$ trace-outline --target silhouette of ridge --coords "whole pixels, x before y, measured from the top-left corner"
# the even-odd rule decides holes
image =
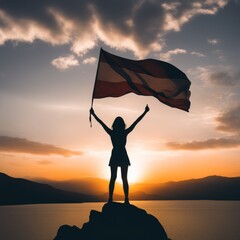
[[[75,226],[62,225],[58,230],[57,235],[53,240],[85,240],[89,239],[94,240],[134,240],[134,239],[141,240],[145,239],[154,240],[170,240],[167,235],[164,229],[158,220],[153,216],[149,214],[144,210],[130,204],[126,204],[114,202],[112,203],[108,203],[104,205],[101,213],[95,210],[91,210],[89,218],[89,222],[83,224],[83,226],[81,229]]]
[[[27,204],[50,203],[77,203],[89,201],[93,202],[98,201],[100,200],[96,197],[91,196],[74,192],[64,191],[53,187],[49,185],[35,182],[20,178],[14,178],[7,175],[3,173],[0,173],[0,186],[1,192],[0,201],[0,205],[8,205]]]
[[[41,203],[73,203],[105,201],[108,199],[108,193],[104,193],[104,189],[107,189],[108,181],[100,179],[96,179],[88,181],[84,180],[64,181],[60,182],[48,181],[37,182],[21,178],[15,178],[0,172],[0,187],[1,191],[0,198],[0,205],[34,204]],[[149,184],[135,184],[131,186],[131,200],[232,200],[240,200],[240,177],[209,176],[198,179],[191,179],[174,182],[174,181],[157,184],[147,183]],[[122,195],[115,194],[114,199],[118,201],[123,199]],[[101,184],[105,182],[105,186],[101,188]],[[87,188],[91,190],[86,191]],[[122,193],[122,185],[121,188]]]

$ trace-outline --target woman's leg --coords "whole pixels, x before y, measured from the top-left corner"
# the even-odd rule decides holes
[[[112,202],[113,200],[113,194],[114,190],[115,182],[117,175],[117,166],[110,166],[111,170],[111,175],[109,185],[109,198],[108,202]]]
[[[129,187],[127,178],[128,166],[128,165],[124,166],[121,166],[121,175],[123,183],[123,188],[125,196],[125,203],[127,203],[128,205],[129,201],[128,197],[129,191]]]

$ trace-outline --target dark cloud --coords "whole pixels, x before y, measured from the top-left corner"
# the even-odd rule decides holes
[[[123,34],[130,34],[131,32],[131,27],[127,23],[132,15],[133,8],[134,4],[139,2],[140,1],[132,0],[123,0],[119,1],[105,0],[103,4],[103,1],[92,1],[90,6],[94,9],[93,14],[95,14],[101,23],[103,28],[105,27],[107,32],[109,30],[111,31],[112,27],[117,29]]]
[[[136,11],[134,12],[133,17],[133,22],[136,27],[134,31],[136,38],[140,38],[138,37],[141,36],[142,45],[150,44],[149,39],[153,39],[157,40],[157,34],[163,34],[164,24],[164,16],[165,18],[164,10],[161,5],[156,3],[156,1],[144,1],[143,3],[139,5]]]
[[[73,52],[77,54],[84,54],[90,49],[94,48],[100,41],[113,48],[121,50],[130,50],[134,52],[136,56],[144,56],[153,51],[160,51],[164,43],[164,36],[170,31],[180,31],[182,26],[194,17],[198,15],[214,15],[227,4],[228,0],[214,0],[201,2],[197,1],[171,1],[167,0],[163,1],[153,0],[123,0],[119,1],[105,0],[40,0],[1,0],[0,5],[0,45],[9,40],[31,42],[37,39],[54,44],[69,44]]]
[[[9,152],[22,153],[26,153],[40,155],[53,155],[51,154],[60,155],[66,157],[68,157],[76,155],[80,155],[83,153],[78,151],[73,151],[55,146],[53,145],[30,141],[26,139],[13,137],[5,136],[0,136],[0,152]]]
[[[182,143],[172,142],[167,143],[167,147],[168,149],[177,150],[197,150],[216,149],[231,148],[240,147],[240,140],[238,139],[231,139],[223,138],[220,138],[216,139],[208,139],[204,141],[194,141]]]
[[[238,106],[222,114],[216,118],[216,120],[218,124],[217,129],[223,131],[230,132],[238,134],[240,134],[240,105],[238,105]]]
[[[240,105],[238,105],[238,106],[222,114],[216,118],[217,125],[217,129],[223,131],[231,133],[234,133],[235,137],[236,138],[221,138],[209,139],[202,141],[198,141],[182,142],[184,143],[178,142],[168,142],[166,145],[168,149],[177,150],[197,150],[214,149],[233,148],[240,147],[240,137],[239,139],[240,133]]]
[[[235,85],[240,82],[240,72],[234,72],[230,70],[222,70],[215,72],[211,72],[209,75],[209,80],[212,84],[219,85],[227,86],[231,85],[231,86]]]
[[[236,71],[236,70],[229,66],[225,66],[219,65],[221,66],[214,66],[202,67],[198,67],[196,71],[199,76],[200,76],[202,80],[211,85],[220,86],[234,86],[240,83],[240,71]]]

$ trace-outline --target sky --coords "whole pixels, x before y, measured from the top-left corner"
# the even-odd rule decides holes
[[[45,178],[55,180],[64,180],[88,177],[109,178],[109,169],[108,164],[112,147],[109,137],[95,120],[91,129],[89,122],[89,112],[100,47],[116,55],[136,60],[150,58],[169,62],[185,72],[191,82],[191,107],[189,112],[184,111],[164,105],[154,98],[128,94],[119,98],[95,99],[94,104],[95,113],[110,127],[116,116],[122,116],[128,126],[143,112],[147,103],[151,110],[128,137],[127,148],[131,163],[129,170],[129,181],[150,183],[176,181],[213,175],[230,176],[240,176],[240,72],[239,67],[240,43],[240,0],[173,1],[145,0],[57,0],[24,0],[20,1],[8,0],[0,0],[0,171],[16,177],[32,178]]]

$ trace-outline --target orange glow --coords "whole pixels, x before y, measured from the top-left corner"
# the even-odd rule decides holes
[[[209,124],[209,118],[200,118],[201,122],[196,121],[196,114],[186,113],[161,105],[161,109],[159,109],[159,103],[153,99],[147,98],[150,108],[150,112],[129,135],[127,144],[126,146],[131,164],[129,168],[128,177],[130,184],[139,183],[157,183],[171,181],[176,181],[213,175],[232,176],[240,176],[239,147],[197,150],[190,150],[168,149],[166,143],[171,142],[189,142],[197,138],[199,143],[215,134],[216,138],[221,137],[218,132],[213,131],[213,121]],[[31,178],[45,178],[55,180],[80,179],[87,177],[99,178],[109,180],[110,174],[110,170],[108,165],[112,147],[110,138],[98,123],[94,121],[92,129],[89,126],[88,117],[88,113],[86,109],[78,110],[82,115],[83,123],[79,124],[80,115],[71,115],[58,121],[50,119],[50,123],[56,128],[50,136],[47,136],[46,131],[42,131],[36,132],[39,136],[37,142],[34,138],[28,137],[28,143],[31,141],[53,145],[63,149],[68,149],[75,152],[79,152],[82,154],[69,156],[56,155],[58,152],[46,155],[9,152],[0,152],[0,159],[1,171],[16,177]],[[110,127],[115,117],[119,115],[123,117],[128,127],[142,112],[146,103],[146,98],[137,97],[138,103],[135,96],[131,94],[118,99],[107,99],[97,102],[95,111],[102,120]],[[119,168],[117,183],[122,183],[120,170]],[[175,119],[179,120],[176,125]]]
[[[138,150],[138,148],[130,148],[129,154],[131,165],[128,172],[128,179],[130,184],[139,183],[157,183],[171,181],[176,181],[194,178],[199,178],[211,175],[234,176],[240,175],[240,165],[238,156],[238,149],[232,150],[230,155],[228,150],[210,151],[212,150],[200,151],[158,151]],[[40,157],[29,154],[1,154],[1,171],[16,177],[33,178],[40,177],[55,180],[80,179],[87,177],[102,178],[108,181],[110,177],[110,170],[108,166],[109,156],[109,151],[97,151],[95,152],[90,152],[78,157],[44,156]],[[122,184],[120,168],[118,174],[117,182]],[[226,162],[226,155],[228,159]]]

